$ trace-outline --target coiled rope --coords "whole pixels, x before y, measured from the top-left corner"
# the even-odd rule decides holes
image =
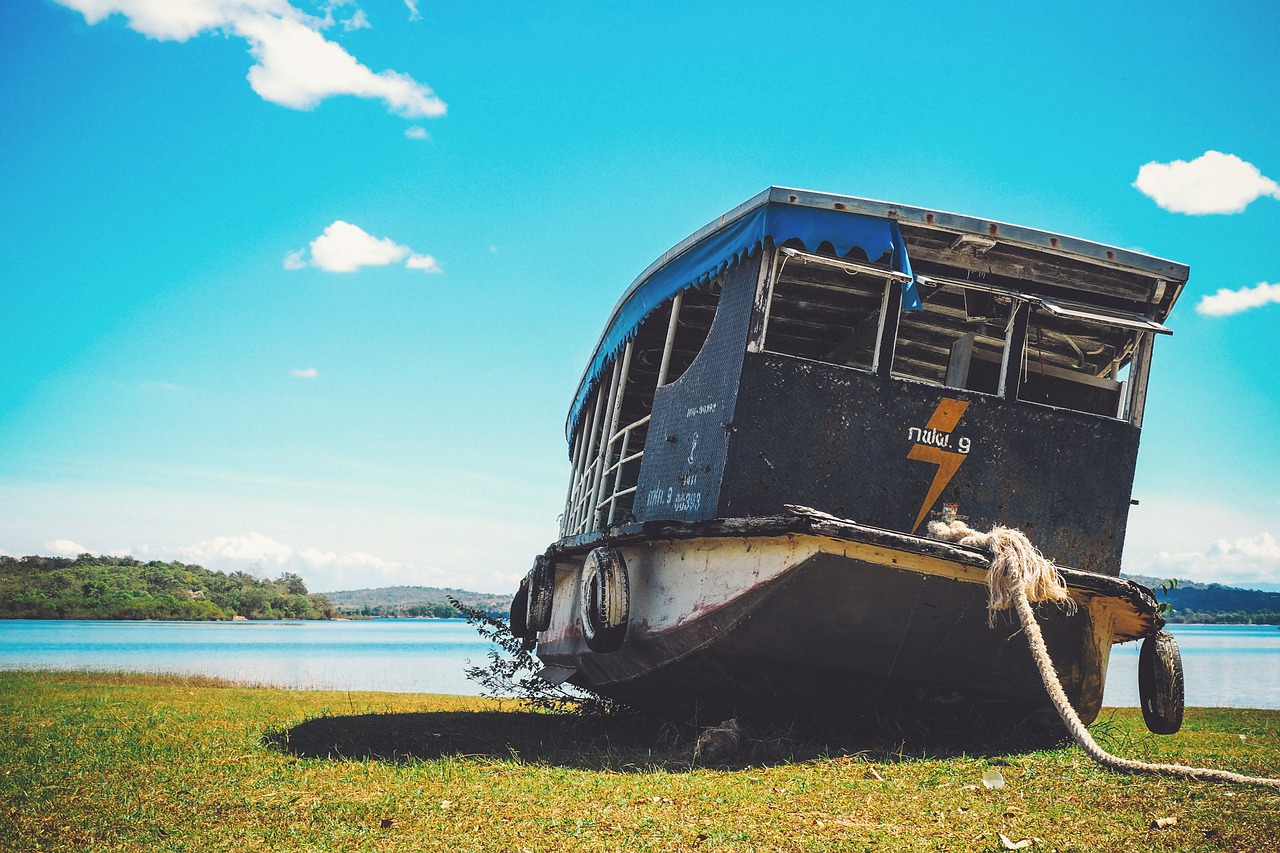
[[[1120,772],[1153,774],[1224,783],[1243,784],[1280,788],[1280,779],[1249,776],[1228,771],[1175,764],[1152,763],[1112,756],[1096,743],[1068,700],[1050,656],[1031,605],[1032,601],[1057,601],[1074,611],[1075,605],[1052,562],[1045,558],[1021,531],[997,525],[988,533],[977,532],[958,520],[929,522],[929,533],[935,538],[989,551],[994,556],[988,575],[989,598],[988,603],[989,620],[993,625],[995,612],[1013,606],[1016,610],[1043,684],[1059,715],[1074,739],[1092,760],[1106,768]]]

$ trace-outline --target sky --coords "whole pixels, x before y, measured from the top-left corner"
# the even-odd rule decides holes
[[[295,570],[317,591],[418,583],[508,593],[555,535],[568,477],[563,421],[583,367],[618,296],[644,267],[689,233],[772,184],[818,190],[991,218],[1142,251],[1191,265],[1191,279],[1155,352],[1124,571],[1280,590],[1280,160],[1279,9],[1273,2],[996,4],[979,13],[960,3],[500,3],[417,0],[6,0],[0,8],[0,553],[74,556],[83,552],[191,562],[272,577]]]

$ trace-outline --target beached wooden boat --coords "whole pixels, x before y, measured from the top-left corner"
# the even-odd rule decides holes
[[[987,554],[927,537],[928,520],[957,512],[977,529],[999,523],[1021,528],[1060,568],[1079,609],[1039,608],[1045,635],[1068,696],[1086,722],[1098,714],[1112,643],[1155,637],[1163,623],[1150,590],[1118,577],[1153,345],[1188,276],[1188,267],[1131,251],[987,220],[842,196],[772,187],[681,241],[641,274],[618,302],[579,384],[566,424],[572,473],[558,540],[539,556],[512,604],[512,629],[536,646],[547,680],[569,682],[635,705],[719,715],[756,709],[772,711],[965,704],[1030,714],[1050,707],[1014,619],[987,625]]]

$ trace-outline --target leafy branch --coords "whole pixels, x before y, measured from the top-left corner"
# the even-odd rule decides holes
[[[1161,595],[1167,596],[1170,591],[1178,587],[1178,578],[1168,578],[1160,581],[1156,588],[1156,592]],[[1163,601],[1158,604],[1157,611],[1160,616],[1167,616],[1171,614],[1173,609],[1172,604],[1167,601]]]
[[[507,623],[477,608],[466,606],[450,595],[449,602],[481,636],[495,646],[488,651],[488,666],[469,664],[464,671],[468,679],[480,685],[484,696],[518,698],[536,709],[556,713],[568,713],[587,716],[613,716],[628,710],[626,706],[587,690],[566,684],[555,685],[537,676],[543,665],[521,639],[513,636]]]

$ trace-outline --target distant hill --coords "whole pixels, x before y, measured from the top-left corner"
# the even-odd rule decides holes
[[[341,614],[380,617],[424,617],[447,618],[459,615],[447,601],[450,596],[467,606],[481,610],[493,616],[506,618],[509,611],[511,596],[479,593],[461,589],[419,586],[394,586],[384,588],[349,590],[326,593],[326,597]]]
[[[1169,604],[1172,609],[1166,616],[1166,621],[1174,623],[1246,624],[1280,624],[1280,593],[1231,587],[1213,583],[1208,584],[1179,579],[1176,586],[1166,591],[1158,590],[1163,579],[1147,576],[1126,574],[1125,577],[1149,587],[1155,592],[1158,601]]]

